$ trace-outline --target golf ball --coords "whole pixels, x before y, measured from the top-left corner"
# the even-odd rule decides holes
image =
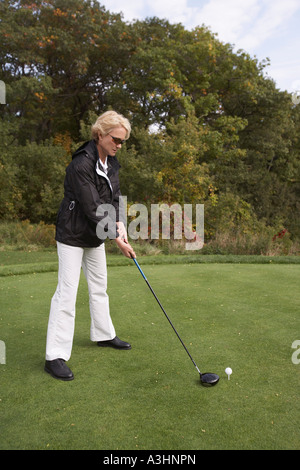
[[[231,375],[232,373],[232,369],[229,367],[228,366],[225,370],[225,372],[227,375]]]

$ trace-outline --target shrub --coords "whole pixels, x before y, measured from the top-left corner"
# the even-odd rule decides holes
[[[0,241],[2,250],[12,248],[22,250],[30,249],[47,248],[55,246],[55,225],[48,225],[43,222],[39,222],[38,224],[32,224],[27,220],[19,222],[2,222],[0,225]]]

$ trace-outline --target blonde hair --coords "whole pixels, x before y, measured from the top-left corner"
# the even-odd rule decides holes
[[[126,131],[125,141],[129,138],[131,130],[131,125],[127,118],[120,114],[114,111],[107,111],[98,117],[95,123],[92,125],[91,130],[92,139],[96,140],[97,142],[99,133],[104,136],[110,133],[114,128],[119,127],[124,127]]]

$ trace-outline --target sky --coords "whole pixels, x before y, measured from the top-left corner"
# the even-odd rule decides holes
[[[265,74],[273,79],[280,90],[286,90],[292,93],[300,90],[300,0],[126,0],[99,0],[99,3],[112,13],[122,13],[124,21],[132,22],[137,19],[142,20],[146,18],[155,16],[161,19],[165,19],[172,23],[181,23],[186,29],[190,30],[203,24],[216,34],[218,39],[223,42],[233,44],[235,52],[242,49],[260,62],[269,57],[271,64],[265,70]]]

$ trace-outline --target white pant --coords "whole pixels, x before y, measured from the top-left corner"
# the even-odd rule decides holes
[[[109,311],[109,299],[106,291],[107,287],[107,277],[106,258],[104,244],[96,248],[83,248],[70,246],[57,242],[57,249],[59,262],[58,279],[58,284],[54,295],[52,299],[49,318],[47,335],[46,352],[46,360],[53,360],[59,358],[68,361],[71,355],[75,324],[75,307],[78,287],[80,278],[81,265],[88,283],[90,313],[91,317],[90,338],[93,341],[103,341],[113,339],[116,335]]]

